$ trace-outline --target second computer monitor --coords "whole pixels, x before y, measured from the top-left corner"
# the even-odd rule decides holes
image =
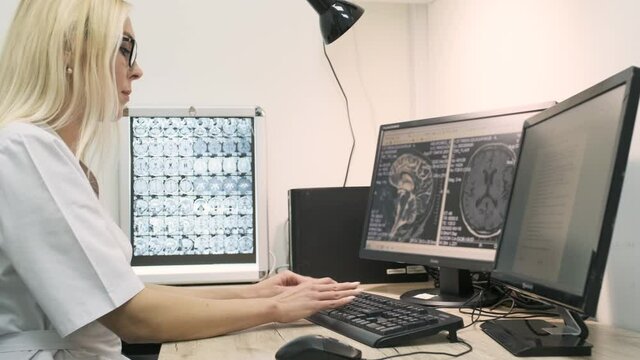
[[[630,150],[637,146],[640,133],[636,125],[640,95],[640,68],[631,67],[567,99],[550,109],[528,120],[525,124],[521,150],[503,235],[497,253],[492,280],[523,296],[555,304],[563,322],[552,324],[542,320],[503,319],[484,322],[481,326],[482,330],[516,356],[586,356],[591,354],[591,345],[586,342],[588,331],[583,316],[595,316],[609,251],[611,244],[621,240],[618,226],[628,230],[632,223],[623,221],[616,225],[620,201],[637,201],[638,177]],[[635,216],[625,212],[622,218]]]
[[[440,268],[440,290],[419,289],[405,294],[401,297],[409,301],[428,305],[457,307],[468,301],[474,294],[469,271],[490,271],[501,232],[511,189],[523,124],[525,120],[554,104],[550,102],[540,104],[480,113],[458,115],[384,125],[380,129],[368,208],[360,254],[363,258],[419,264]]]

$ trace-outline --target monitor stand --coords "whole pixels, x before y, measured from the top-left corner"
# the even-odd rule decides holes
[[[452,308],[464,307],[489,306],[495,304],[498,300],[499,296],[493,292],[487,290],[483,291],[482,298],[475,296],[480,292],[473,287],[471,275],[469,270],[458,269],[454,268],[440,267],[439,272],[439,288],[423,289],[417,289],[406,292],[399,297],[404,301],[425,306]]]
[[[564,325],[557,326],[542,320],[494,320],[486,322],[481,325],[482,330],[502,346],[514,355],[523,357],[536,356],[590,356],[592,345],[586,342],[588,335],[588,328],[580,316],[576,313],[561,307],[557,307],[559,314],[564,319]]]

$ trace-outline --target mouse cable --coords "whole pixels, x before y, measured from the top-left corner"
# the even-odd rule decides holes
[[[417,355],[421,354],[430,355],[447,355],[453,357],[459,357],[466,354],[471,352],[474,348],[464,340],[458,339],[457,343],[460,343],[466,346],[468,348],[466,350],[458,354],[454,354],[446,352],[442,352],[420,351],[408,353],[392,355],[387,357],[374,359],[368,359],[371,360],[384,360],[394,358],[402,357],[412,355]],[[362,359],[365,360],[367,359]]]

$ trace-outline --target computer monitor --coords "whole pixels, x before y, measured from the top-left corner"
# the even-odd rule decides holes
[[[123,121],[121,138],[123,142],[120,176],[120,225],[130,236],[133,248],[132,264],[135,271],[145,282],[172,284],[224,283],[257,281],[268,272],[268,248],[267,233],[265,124],[261,109],[256,107],[238,108],[192,108],[133,108],[128,110],[129,121]]]
[[[595,315],[625,173],[637,110],[640,91],[639,68],[630,68],[566,100],[529,120],[525,124],[519,159],[503,233],[497,253],[492,279],[515,291],[556,305],[565,321],[564,326],[555,327],[542,320],[501,320],[482,324],[484,331],[514,354],[526,356],[589,355],[592,347],[585,341],[588,332],[581,315]]]
[[[367,213],[360,252],[362,258],[426,265],[439,268],[439,289],[416,289],[400,296],[404,300],[425,305],[443,307],[457,307],[466,303],[474,294],[470,271],[491,271],[495,254],[502,227],[516,163],[523,123],[528,118],[556,103],[549,102],[515,108],[442,117],[383,125],[380,129]]]

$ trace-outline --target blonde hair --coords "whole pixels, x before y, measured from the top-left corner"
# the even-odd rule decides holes
[[[79,136],[75,145],[75,154],[79,159],[87,160],[91,153],[100,154],[115,132],[115,121],[119,116],[119,105],[115,74],[115,60],[130,7],[124,0],[21,0],[5,40],[4,48],[0,57],[0,126],[12,121],[30,122],[38,125],[46,124],[56,131],[76,121],[80,121]]]

